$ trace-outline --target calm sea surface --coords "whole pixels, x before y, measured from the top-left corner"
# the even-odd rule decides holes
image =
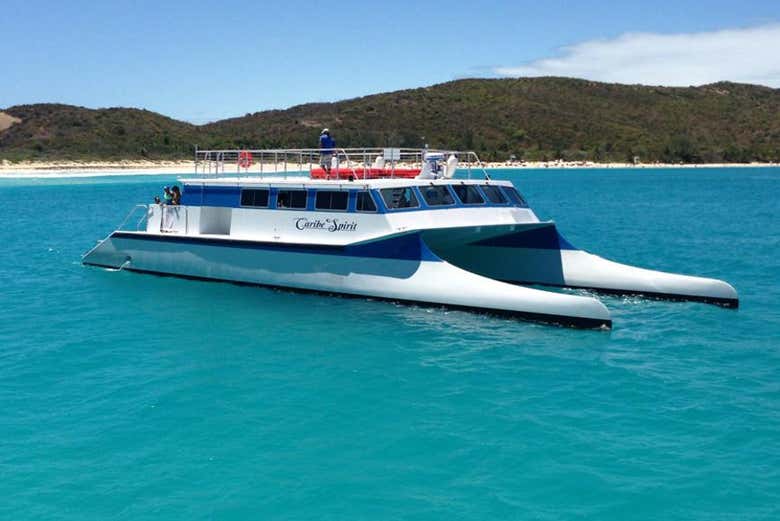
[[[0,519],[124,519],[453,520],[518,519],[777,520],[780,513],[780,169],[499,171],[495,176],[513,180],[542,218],[554,218],[567,238],[580,247],[629,264],[727,279],[740,291],[741,307],[736,311],[702,304],[647,301],[638,298],[602,297],[616,324],[611,332],[578,331],[457,312],[102,270],[81,266],[80,255],[115,228],[133,204],[150,200],[172,177],[0,180],[0,204],[4,220],[0,233]]]

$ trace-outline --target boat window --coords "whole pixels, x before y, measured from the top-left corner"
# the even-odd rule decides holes
[[[376,212],[377,208],[375,203],[369,191],[357,192],[356,205],[356,211],[361,212]]]
[[[344,191],[321,191],[317,191],[315,198],[315,209],[320,210],[331,210],[346,211],[348,203],[348,192]]]
[[[470,205],[483,204],[485,201],[476,188],[472,185],[453,185],[452,187],[460,201],[465,205]]]
[[[435,206],[450,205],[454,204],[454,200],[446,186],[421,186],[419,188],[426,203],[430,206]]]
[[[277,197],[277,208],[296,209],[306,209],[306,190],[279,190]]]
[[[398,209],[419,207],[419,203],[411,187],[398,187],[379,190],[388,209]]]
[[[525,207],[529,206],[521,194],[513,187],[503,187],[504,192],[506,193],[511,201],[515,206]]]
[[[481,187],[483,191],[489,202],[496,204],[505,204],[508,202],[506,197],[497,186],[487,185],[482,185]]]
[[[269,191],[268,189],[241,189],[241,198],[240,202],[241,206],[253,207],[268,208]]]

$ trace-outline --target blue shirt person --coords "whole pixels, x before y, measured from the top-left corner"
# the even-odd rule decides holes
[[[319,140],[319,148],[321,149],[320,158],[320,164],[325,171],[328,179],[330,178],[331,172],[331,167],[333,155],[335,151],[336,143],[330,134],[329,129],[326,128],[322,130]]]

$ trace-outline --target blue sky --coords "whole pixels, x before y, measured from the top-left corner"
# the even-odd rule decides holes
[[[405,2],[308,1],[260,2],[229,0],[218,2],[181,1],[68,1],[2,0],[0,22],[0,108],[24,103],[59,102],[93,107],[126,106],[140,107],[197,123],[313,101],[331,101],[380,92],[423,86],[465,77],[531,76],[554,74],[620,82],[687,85],[719,80],[747,81],[780,87],[780,20],[780,1],[658,0],[651,2],[579,1]]]

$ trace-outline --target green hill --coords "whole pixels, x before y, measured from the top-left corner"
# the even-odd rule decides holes
[[[13,160],[26,159],[109,159],[190,157],[192,146],[196,141],[199,131],[198,127],[188,123],[177,121],[149,111],[129,108],[90,109],[60,104],[17,105],[3,111],[7,114],[21,120],[0,133],[0,158]]]
[[[63,105],[40,104],[4,108],[6,115],[21,120],[0,131],[0,159],[75,159],[190,158],[195,142],[201,147],[315,147],[322,126],[331,128],[339,146],[423,146],[476,150],[483,159],[506,159],[512,156],[529,160],[553,159],[611,161],[629,161],[635,157],[644,162],[721,162],[780,161],[780,89],[724,82],[700,87],[676,88],[611,84],[564,78],[531,78],[523,79],[479,79],[459,80],[429,87],[380,94],[332,103],[305,104],[284,110],[265,111],[196,127],[144,110],[118,108],[94,110]]]

